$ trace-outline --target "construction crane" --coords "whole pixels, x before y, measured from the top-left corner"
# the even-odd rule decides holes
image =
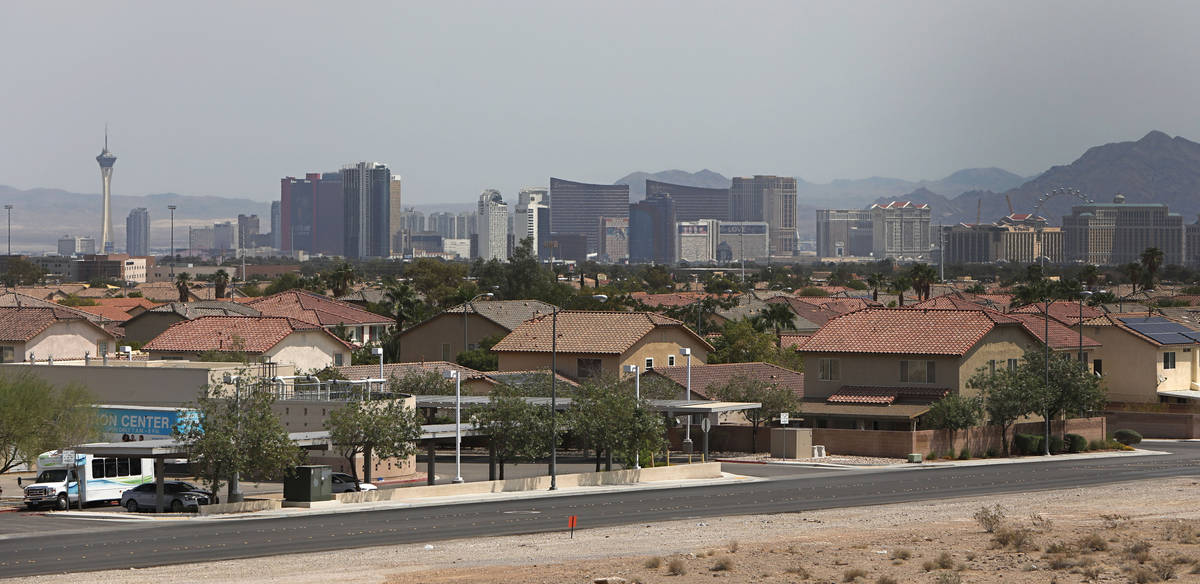
[[[975,225],[981,225],[981,212],[982,198],[977,199],[977,216]]]
[[[1009,213],[1010,211],[1010,216],[1014,214],[1015,213],[1013,205],[1011,200],[1011,196],[1009,194],[1005,194],[1006,200],[1008,205]]]

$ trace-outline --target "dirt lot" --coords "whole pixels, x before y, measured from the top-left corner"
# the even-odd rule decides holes
[[[1166,576],[1178,582],[1200,582],[1200,482],[1192,479],[1166,479],[1106,486],[1017,495],[776,515],[743,516],[577,531],[573,541],[562,533],[492,538],[407,545],[93,574],[85,578],[94,582],[320,582],[337,581],[406,583],[587,583],[602,577],[618,576],[633,582],[680,584],[700,582],[853,582],[1002,583],[1155,582]],[[985,505],[1004,514],[991,534],[973,516]],[[28,579],[38,583],[79,582],[79,574]]]

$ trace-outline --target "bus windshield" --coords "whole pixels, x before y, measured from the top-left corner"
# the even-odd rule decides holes
[[[68,470],[64,469],[56,469],[54,470],[46,470],[39,473],[36,482],[41,483],[60,483],[66,480]]]

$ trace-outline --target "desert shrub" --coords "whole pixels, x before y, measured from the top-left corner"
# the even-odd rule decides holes
[[[1061,438],[1057,436],[1051,436],[1050,441],[1050,452],[1053,454],[1058,454],[1062,453],[1066,451],[1066,446],[1065,441]]]
[[[893,551],[892,555],[892,559],[903,560],[907,560],[911,558],[912,554],[911,550],[901,548],[901,549]]]
[[[1151,545],[1149,541],[1143,540],[1138,540],[1125,546],[1123,552],[1126,557],[1139,563],[1145,563],[1150,557],[1150,553]]]
[[[1097,450],[1101,450],[1105,448],[1105,443],[1103,440],[1095,439],[1088,442],[1088,449],[1093,451]]]
[[[1195,532],[1191,526],[1181,521],[1175,521],[1167,525],[1164,535],[1165,539],[1172,540],[1185,544],[1193,544],[1197,542],[1197,538]]]
[[[853,582],[860,578],[865,578],[867,575],[867,570],[860,568],[852,568],[844,571],[843,573],[842,582],[848,583]]]
[[[1029,516],[1030,522],[1034,529],[1043,532],[1047,532],[1051,530],[1053,526],[1053,521],[1047,517],[1043,516],[1039,513],[1034,513]]]
[[[876,580],[876,584],[898,584],[898,580],[896,578],[889,575],[880,575]]]
[[[733,571],[734,567],[734,560],[728,556],[724,556],[717,559],[713,566],[709,569],[712,571]]]
[[[984,455],[989,458],[995,458],[999,455],[999,451],[994,447],[989,447]]]
[[[785,573],[791,574],[801,579],[805,579],[806,580],[810,578],[810,575],[806,568],[802,566],[793,566],[785,569]]]
[[[1010,547],[1017,551],[1026,551],[1034,548],[1033,538],[1033,534],[1030,529],[1022,527],[1002,527],[993,534],[993,540],[998,547],[1003,548]]]
[[[1056,541],[1046,545],[1045,552],[1048,554],[1063,554],[1068,553],[1071,549],[1069,545],[1061,541]]]
[[[1114,529],[1122,526],[1130,520],[1129,516],[1120,514],[1101,514],[1100,517],[1104,522],[1104,526],[1108,529]]]
[[[1198,563],[1193,566],[1192,570],[1190,570],[1189,574],[1200,574],[1200,563]]]
[[[970,451],[965,447],[959,452],[958,457],[959,460],[967,460],[971,458]]]
[[[1148,567],[1139,565],[1130,570],[1129,571],[1129,578],[1131,583],[1136,584],[1151,584],[1159,581],[1161,579]]]
[[[1024,455],[1033,455],[1040,454],[1042,450],[1042,441],[1043,437],[1039,435],[1027,434],[1017,434],[1014,436],[1012,448],[1017,454]]]
[[[937,453],[932,451],[925,455],[924,460],[928,461],[932,461],[937,460]]]
[[[943,572],[939,573],[935,581],[938,584],[960,584],[963,582],[960,574],[956,572]]]
[[[685,575],[687,572],[686,563],[680,558],[673,558],[668,564],[668,574],[673,575]]]
[[[983,506],[974,514],[974,518],[987,533],[993,533],[1004,524],[1005,513],[1003,507],[997,504],[992,507]]]
[[[657,569],[661,567],[662,563],[662,558],[658,557],[653,557],[647,559],[643,564],[645,568],[650,569]]]
[[[729,541],[728,548],[729,553],[736,553],[739,548],[739,543],[737,540]]]
[[[1094,581],[1098,579],[1103,572],[1103,569],[1099,566],[1091,565],[1080,570],[1080,573],[1085,579]]]
[[[1137,444],[1142,441],[1142,435],[1134,430],[1126,429],[1120,429],[1113,433],[1113,439],[1122,444],[1129,446]]]
[[[1174,578],[1176,574],[1176,569],[1173,563],[1166,561],[1156,561],[1152,563],[1152,569],[1157,577],[1162,580],[1169,580]]]
[[[945,569],[951,569],[954,565],[953,558],[950,553],[944,551],[936,558],[935,562],[938,568]]]
[[[1099,551],[1104,551],[1108,549],[1108,543],[1102,536],[1096,533],[1092,533],[1080,539],[1078,546],[1084,553]]]
[[[922,563],[922,567],[923,571],[927,572],[931,572],[937,569],[936,562],[931,560],[927,560]]]
[[[1067,433],[1065,437],[1067,445],[1067,451],[1071,453],[1076,453],[1085,451],[1087,449],[1088,443],[1087,439],[1080,435],[1071,433]]]
[[[1051,570],[1065,570],[1074,567],[1074,563],[1065,555],[1058,554],[1051,557],[1048,563]]]

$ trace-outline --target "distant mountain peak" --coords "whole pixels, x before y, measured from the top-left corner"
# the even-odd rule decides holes
[[[641,171],[631,173],[613,183],[629,185],[631,199],[639,199],[645,197],[645,183],[646,179],[681,185],[711,188],[728,188],[731,183],[730,179],[706,168],[694,173],[677,169],[666,170],[653,173]]]

